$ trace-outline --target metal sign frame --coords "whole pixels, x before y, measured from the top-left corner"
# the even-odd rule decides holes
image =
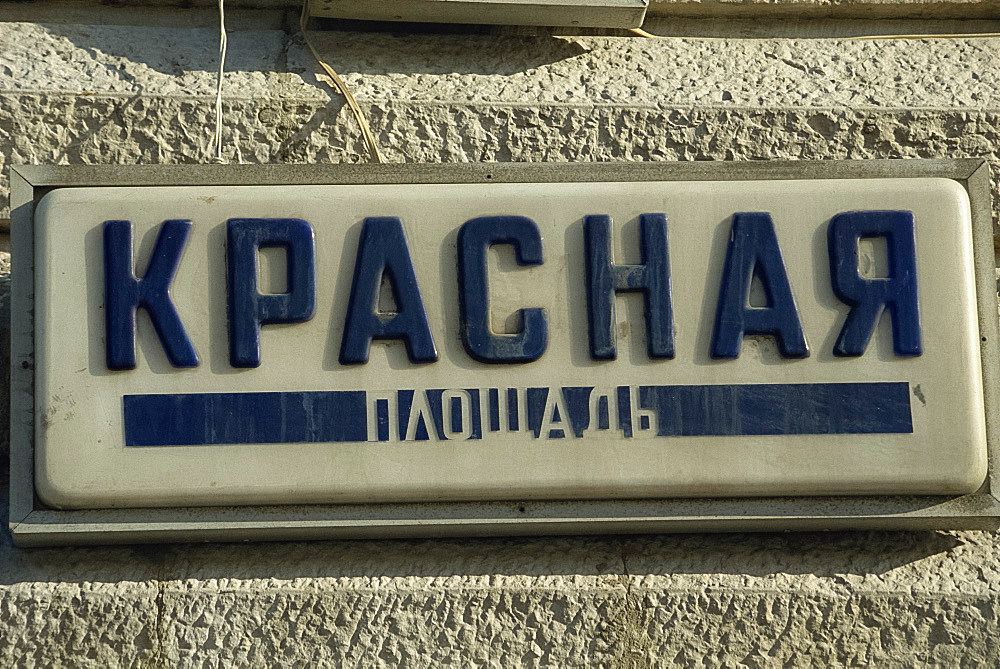
[[[360,2],[353,0],[310,0],[309,11],[311,16],[358,20],[508,25],[569,26],[575,27],[636,28],[642,26],[649,0],[367,0]]]
[[[995,529],[1000,527],[1000,414],[1000,324],[997,313],[993,230],[988,163],[983,159],[729,163],[707,162],[679,163],[375,165],[163,166],[16,166],[11,169],[11,205],[12,286],[11,290],[10,529],[18,545],[103,544],[142,542],[266,540],[672,532],[865,529]],[[34,322],[33,213],[39,199],[56,188],[115,186],[473,183],[640,181],[853,179],[942,177],[957,181],[970,196],[986,421],[989,470],[986,482],[977,493],[957,496],[870,496],[612,500],[405,503],[78,510],[69,511],[46,508],[34,494]]]

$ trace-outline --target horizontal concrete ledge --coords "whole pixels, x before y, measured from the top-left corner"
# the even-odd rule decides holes
[[[996,0],[652,0],[647,11],[647,18],[660,17],[693,17],[706,18],[717,17],[770,18],[776,17],[881,19],[890,18],[931,18],[935,19],[958,18],[997,18],[1000,14],[1000,3]]]
[[[642,30],[654,36],[672,39],[706,39],[730,41],[760,39],[822,40],[828,44],[840,42],[904,40],[911,43],[918,40],[944,40],[985,39],[1000,33],[1000,21],[995,18],[971,19],[943,19],[851,17],[816,19],[793,16],[784,17],[776,16],[761,20],[752,16],[686,17],[648,16]],[[553,33],[558,35],[573,34],[556,28]]]
[[[744,17],[857,18],[861,19],[906,18],[954,19],[959,18],[1000,18],[1000,0],[650,0],[646,18],[664,17]],[[143,13],[172,11],[193,14],[212,15],[216,10],[216,2],[212,0],[117,0],[113,6],[101,0],[53,1],[37,0],[32,2],[4,2],[4,12],[14,20],[43,20],[38,17],[65,15],[69,17],[88,11],[99,11],[108,23],[114,23],[131,14],[134,20],[141,22]],[[301,7],[299,0],[226,0],[226,14],[238,20],[239,12],[282,14],[297,14]]]
[[[113,6],[99,0],[56,1],[38,0],[4,0],[0,22],[29,22],[59,24],[86,24],[112,26],[154,26],[184,28],[218,28],[218,10],[216,2],[178,3],[139,0],[129,3],[115,2]],[[226,0],[225,13],[227,30],[276,30],[298,28],[298,11],[287,6],[295,3],[261,1],[259,7],[246,7],[243,3]]]
[[[754,12],[743,15],[734,11],[708,15],[700,2],[670,3],[662,12],[649,11],[642,29],[659,36],[722,39],[765,39],[770,38],[848,40],[871,36],[905,36],[966,35],[973,37],[1000,32],[1000,9],[992,9],[980,16],[927,16],[873,12],[869,9],[851,14],[812,17],[807,12],[768,15],[763,22]],[[216,5],[182,8],[144,3],[140,6],[117,4],[113,8],[80,2],[6,2],[0,23],[27,23],[59,25],[96,25],[125,28],[130,27],[217,30],[218,16]],[[348,21],[318,18],[310,24],[312,34],[368,32],[373,35],[416,36],[432,39],[437,35],[515,37],[624,37],[642,39],[626,30],[577,28],[570,26],[541,27],[535,26],[490,26]],[[296,40],[298,31],[298,9],[240,9],[226,5],[226,26],[229,33],[252,31],[283,31]],[[992,0],[999,8],[1000,0]]]

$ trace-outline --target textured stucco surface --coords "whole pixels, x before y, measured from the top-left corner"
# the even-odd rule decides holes
[[[972,532],[854,533],[358,542],[15,550],[6,531],[0,541],[0,666],[356,666],[809,666],[989,666],[1000,662],[1000,568],[996,534]],[[716,160],[983,156],[1000,160],[1000,39],[846,41],[834,39],[646,40],[630,38],[340,33],[317,34],[321,49],[352,84],[390,161],[499,161]],[[20,163],[169,163],[205,161],[210,151],[216,44],[212,28],[97,26],[80,19],[73,23],[0,23],[0,219],[8,215],[8,167]],[[225,153],[234,159],[236,143],[245,162],[363,161],[363,144],[342,102],[319,83],[297,37],[244,19],[231,37],[226,110]]]
[[[1000,69],[994,66],[1000,38],[863,41],[815,39],[650,40],[631,38],[452,35],[333,32],[316,34],[316,44],[354,90],[389,161],[660,160],[997,156]],[[7,165],[22,163],[168,163],[205,161],[211,154],[216,33],[210,29],[0,22],[0,218],[7,218]],[[235,162],[237,146],[245,162],[364,161],[364,148],[348,110],[318,80],[298,38],[278,30],[246,30],[231,34],[226,89],[224,151]]]

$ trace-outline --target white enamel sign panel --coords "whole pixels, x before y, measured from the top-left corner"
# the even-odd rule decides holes
[[[968,196],[947,179],[847,180],[791,181],[64,188],[52,191],[38,203],[35,216],[36,492],[49,506],[76,508],[398,501],[832,495],[961,494],[980,489],[986,475],[986,443]]]

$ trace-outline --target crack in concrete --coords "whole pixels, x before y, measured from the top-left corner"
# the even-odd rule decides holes
[[[163,628],[164,622],[164,595],[165,585],[158,577],[156,581],[157,589],[157,594],[155,603],[156,607],[156,613],[154,629],[154,637],[152,640],[152,644],[154,651],[154,662],[159,666],[166,666],[164,652],[164,632]]]
[[[631,594],[632,590],[631,576],[628,567],[626,547],[624,541],[620,546],[620,556],[622,563],[622,567],[623,575],[625,579],[626,595],[627,599]]]

